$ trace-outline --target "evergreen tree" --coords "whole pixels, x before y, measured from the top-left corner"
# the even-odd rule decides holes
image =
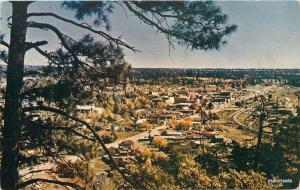
[[[91,91],[104,86],[103,78],[112,78],[111,73],[119,73],[117,64],[125,65],[124,57],[121,48],[126,48],[136,52],[136,49],[119,38],[113,36],[107,32],[110,28],[108,16],[113,13],[115,6],[120,6],[132,13],[145,24],[154,28],[159,32],[165,35],[171,47],[176,43],[189,48],[200,50],[217,49],[226,42],[223,37],[235,31],[236,26],[227,24],[227,16],[210,1],[182,2],[139,2],[135,1],[129,2],[125,1],[121,2],[104,1],[64,2],[63,8],[74,11],[76,19],[68,19],[52,12],[27,12],[28,5],[41,2],[22,2],[12,1],[13,12],[9,20],[10,32],[10,43],[5,42],[1,37],[1,45],[8,47],[8,56],[2,52],[1,56],[7,64],[6,76],[7,80],[5,95],[4,124],[2,134],[1,189],[9,190],[23,187],[39,181],[68,185],[79,189],[78,185],[53,180],[39,179],[29,180],[18,184],[18,171],[20,164],[21,149],[20,145],[26,141],[35,139],[37,146],[44,149],[47,154],[42,156],[54,155],[52,151],[45,146],[44,138],[40,139],[38,135],[25,135],[34,129],[45,130],[39,125],[47,125],[53,130],[60,130],[67,136],[66,130],[88,140],[95,140],[100,144],[106,153],[110,155],[101,138],[95,132],[90,124],[72,115],[72,105],[79,101],[78,95],[83,95],[82,91],[84,88],[85,97],[92,95]],[[49,60],[49,65],[41,74],[49,77],[47,83],[39,86],[26,86],[23,81],[24,76],[30,75],[24,71],[25,52],[32,48]],[[50,23],[33,21],[31,19],[36,19],[50,17],[82,29],[99,37],[102,41],[96,41],[88,35],[79,40],[74,40],[56,27]],[[33,42],[26,41],[27,28],[46,30],[56,35],[62,47],[51,52],[44,50],[40,47],[48,43],[44,40]],[[85,126],[90,132],[90,136],[85,136],[73,128],[49,126],[42,116],[42,112],[59,116],[63,119],[67,119]],[[104,26],[106,30],[97,30],[92,26],[75,21],[82,20],[90,16],[95,16],[94,25],[99,26]],[[132,184],[117,166],[110,156],[112,167],[120,172],[126,181]],[[47,100],[47,104],[33,105],[41,96]],[[34,114],[41,118],[41,123],[35,125],[37,120],[33,119]],[[25,106],[21,103],[27,100],[33,104]],[[116,71],[106,66],[109,62]]]

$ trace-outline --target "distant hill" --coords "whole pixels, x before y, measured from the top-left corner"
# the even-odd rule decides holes
[[[212,68],[206,69],[188,69],[168,68],[133,68],[133,70],[134,74],[138,77],[148,77],[154,76],[158,77],[169,76],[169,77],[173,76],[184,77],[214,77],[231,78],[235,79],[238,78],[242,78],[246,76],[259,76],[259,78],[270,79],[274,79],[279,77],[290,76],[295,76],[300,75],[300,69],[216,69]]]

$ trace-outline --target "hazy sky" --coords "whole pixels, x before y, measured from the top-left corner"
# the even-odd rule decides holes
[[[118,8],[110,18],[112,29],[111,33],[116,36],[121,35],[126,42],[143,52],[135,53],[125,50],[127,61],[135,67],[160,67],[193,68],[300,68],[300,4],[295,1],[224,1],[216,2],[229,17],[229,22],[238,26],[238,31],[227,37],[228,43],[219,50],[201,51],[191,51],[177,45],[175,50],[171,49],[170,55],[167,41],[162,34],[156,34],[155,30],[142,23],[129,13],[127,16],[122,9]],[[54,12],[67,18],[73,18],[72,12],[61,9],[59,2],[36,2],[29,6],[29,12]],[[28,41],[32,41],[48,39],[50,44],[42,48],[54,50],[58,44],[57,38],[53,33],[29,28],[27,36]],[[45,21],[50,22],[59,28],[66,34],[75,38],[79,38],[84,34],[84,30],[78,29],[72,26],[55,20],[48,17],[43,20],[39,19],[40,22]],[[11,13],[11,5],[7,2],[3,2],[1,8],[1,21],[0,19],[1,32],[8,34],[7,23],[6,19]],[[46,60],[33,50],[30,50],[26,55],[26,64],[45,64]],[[9,40],[9,35],[7,35],[5,40]]]

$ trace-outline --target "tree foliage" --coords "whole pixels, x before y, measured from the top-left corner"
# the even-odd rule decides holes
[[[85,102],[93,103],[96,97],[95,92],[100,95],[104,87],[111,83],[126,81],[127,71],[131,69],[124,59],[122,48],[126,48],[134,51],[138,49],[128,44],[120,37],[115,37],[106,31],[110,29],[109,16],[116,6],[120,6],[135,16],[144,23],[152,27],[165,36],[172,47],[174,42],[188,48],[202,50],[217,49],[225,42],[223,38],[235,30],[236,26],[228,24],[226,15],[211,2],[141,2],[85,1],[79,2],[62,2],[63,8],[73,11],[76,19],[69,19],[52,12],[28,12],[27,7],[36,2],[11,2],[13,6],[12,19],[8,19],[8,24],[11,29],[10,43],[5,42],[2,35],[0,39],[0,44],[8,49],[8,60],[5,51],[1,52],[1,59],[8,64],[7,71],[7,79],[3,134],[2,144],[5,145],[2,152],[1,177],[3,189],[14,189],[36,183],[41,182],[63,184],[77,188],[69,183],[45,179],[35,179],[22,182],[18,186],[18,171],[21,165],[25,167],[50,161],[58,164],[70,155],[74,155],[81,159],[87,155],[90,159],[99,156],[92,151],[98,152],[100,146],[109,156],[111,167],[117,170],[130,185],[135,186],[131,181],[117,166],[101,138],[95,131],[95,127],[87,122],[76,117],[74,110],[75,105]],[[26,33],[29,28],[48,31],[57,36],[58,42],[61,46],[49,51],[40,47],[49,43],[45,40],[30,42],[26,41]],[[46,58],[49,64],[36,73],[24,71],[25,52],[32,49]],[[49,23],[44,19],[39,19],[49,17],[84,30],[88,34],[79,39],[74,39],[54,25]],[[105,27],[99,30],[85,23],[80,23],[75,20],[83,20],[88,17],[95,18],[93,25]],[[24,76],[29,76],[33,74],[39,74],[43,79],[31,82],[23,81]],[[87,150],[91,150],[92,154],[88,154]]]
[[[166,148],[168,144],[168,143],[167,139],[159,137],[155,137],[153,138],[151,143],[155,146],[159,148]]]
[[[108,17],[109,13],[113,12],[113,7],[117,6],[121,6],[131,12],[143,22],[152,27],[164,35],[165,35],[171,46],[175,42],[186,47],[193,49],[201,49],[205,50],[212,49],[218,49],[220,45],[226,43],[223,37],[235,31],[237,27],[235,25],[231,25],[227,23],[228,18],[227,15],[223,14],[220,8],[215,6],[213,2],[209,1],[178,1],[174,2],[168,1],[150,1],[133,2],[135,1],[128,2],[126,1],[121,4],[113,2],[104,2],[98,3],[92,2],[66,2],[63,4],[65,8],[75,10],[77,18],[82,19],[86,16],[90,16],[97,11],[98,14],[94,22],[94,23],[108,26]]]

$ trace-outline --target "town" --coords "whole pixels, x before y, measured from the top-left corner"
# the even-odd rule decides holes
[[[7,1],[0,1],[0,159],[0,190],[162,190],[241,189],[300,189],[300,70],[299,66],[300,32],[300,0],[280,1],[141,1]]]
[[[80,104],[75,105],[73,112],[81,119],[93,126],[96,132],[104,141],[109,151],[110,155],[104,153],[97,162],[109,163],[112,155],[115,162],[125,172],[132,163],[138,163],[152,156],[155,161],[168,160],[173,153],[203,155],[216,147],[221,146],[226,147],[227,153],[218,153],[218,157],[225,163],[233,162],[225,155],[233,151],[234,147],[242,147],[250,149],[256,146],[258,130],[256,126],[250,124],[247,119],[255,110],[263,97],[271,108],[276,110],[277,115],[272,115],[273,119],[265,119],[263,132],[267,137],[272,131],[271,125],[280,125],[285,118],[289,115],[297,116],[297,108],[299,108],[299,87],[295,87],[285,84],[283,80],[262,80],[256,84],[250,84],[250,74],[238,79],[207,77],[185,77],[177,74],[178,83],[149,84],[149,80],[134,79],[130,82],[127,78],[123,84],[106,87],[98,94],[94,94],[91,99],[85,100]],[[97,171],[97,179],[101,179],[101,184],[106,183],[111,172],[107,167],[100,167]],[[25,79],[28,83],[41,80],[37,74]],[[83,124],[78,132],[88,136],[90,132]],[[30,104],[41,105],[46,104],[46,99],[38,98],[36,102]],[[53,165],[49,163],[43,166],[50,169]],[[82,143],[87,140],[82,137],[77,137]],[[73,157],[67,157],[74,162],[79,158]],[[5,101],[1,98],[1,107]],[[6,85],[2,82],[2,89]]]

